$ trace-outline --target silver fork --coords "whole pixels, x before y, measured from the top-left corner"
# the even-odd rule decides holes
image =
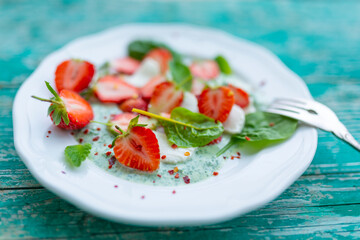
[[[359,151],[360,151],[360,144],[355,139],[349,132],[346,127],[342,124],[334,112],[326,106],[318,102],[312,100],[308,100],[295,98],[276,98],[272,103],[265,111],[268,112],[282,115],[299,120],[307,124],[318,128],[327,131],[331,132],[339,138],[346,142]]]

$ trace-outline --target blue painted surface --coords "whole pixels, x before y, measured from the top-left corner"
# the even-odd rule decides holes
[[[122,239],[167,238],[178,239],[191,238],[228,239],[251,238],[305,238],[315,237],[338,238],[359,238],[360,208],[359,180],[360,176],[360,154],[328,133],[319,132],[319,145],[313,163],[302,177],[277,199],[263,208],[228,222],[204,227],[170,228],[155,228],[135,227],[112,223],[92,216],[72,206],[41,187],[32,177],[15,152],[13,144],[11,111],[13,99],[18,88],[45,56],[75,38],[100,31],[106,28],[129,22],[181,22],[218,28],[265,46],[281,58],[287,66],[304,79],[314,97],[331,106],[356,138],[360,138],[360,1],[341,1],[220,1],[116,1],[84,0],[74,1],[58,0],[50,1],[0,0],[0,186],[0,238],[73,238],[78,239],[99,238]]]

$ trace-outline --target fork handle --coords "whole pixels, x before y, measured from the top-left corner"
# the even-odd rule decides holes
[[[339,138],[346,142],[354,148],[359,151],[360,151],[360,143],[355,140],[355,139],[346,128],[344,126],[345,129],[341,130],[343,131],[333,131],[333,134],[337,136]]]

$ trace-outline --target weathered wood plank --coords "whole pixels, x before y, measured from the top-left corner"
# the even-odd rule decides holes
[[[329,236],[340,236],[345,233],[351,236],[359,236],[358,227],[360,223],[360,206],[357,202],[360,196],[359,185],[360,174],[335,174],[330,176],[324,175],[317,175],[303,176],[280,197],[263,208],[231,221],[223,223],[200,227],[172,228],[157,228],[135,227],[108,222],[97,218],[83,212],[43,189],[7,190],[0,191],[0,213],[0,231],[6,236],[16,237],[29,236],[35,238],[48,237],[81,237],[86,238],[92,236],[103,236],[116,237],[114,236],[141,238],[145,236],[152,236],[157,232],[164,237],[168,235],[176,239],[183,237],[196,237],[192,234],[198,232],[202,235],[210,236],[218,232],[223,233],[230,238],[237,236],[245,236],[249,234],[254,237],[263,237],[270,233],[276,237],[285,237],[294,234],[305,238],[318,233],[331,232]],[[337,232],[333,232],[335,228]]]
[[[12,134],[11,107],[16,90],[46,55],[77,37],[100,31],[108,27],[129,22],[183,22],[219,28],[263,45],[280,57],[291,69],[304,78],[313,96],[332,107],[359,140],[360,136],[359,122],[360,118],[360,49],[358,44],[360,40],[360,1],[271,1],[261,0],[249,2],[232,1],[173,1],[166,3],[162,1],[85,1],[53,1],[45,3],[40,0],[27,1],[23,0],[13,1],[0,0],[0,177],[0,189],[7,189],[0,192],[0,238],[46,238],[67,239],[71,237],[78,239],[98,238],[121,239],[182,239],[186,238],[203,239],[282,238],[292,237],[301,239],[314,238],[359,238],[359,205],[358,184],[360,168],[358,153],[328,133],[320,132],[318,149],[313,163],[302,178],[276,200],[264,208],[229,222],[200,228],[140,228],[111,223],[86,214],[41,188],[29,173],[14,151]]]

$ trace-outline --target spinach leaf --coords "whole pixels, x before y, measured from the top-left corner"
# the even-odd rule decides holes
[[[138,60],[142,60],[146,55],[148,52],[156,48],[164,48],[170,51],[173,57],[173,59],[180,61],[181,60],[181,56],[176,52],[166,45],[162,43],[157,42],[148,40],[135,40],[128,45],[128,55],[133,58]]]
[[[227,75],[228,75],[232,74],[232,70],[229,64],[226,59],[222,56],[221,57],[220,55],[216,57],[215,60],[217,63],[219,67],[221,72]]]
[[[244,128],[241,133],[233,135],[230,142],[222,149],[217,153],[218,156],[222,154],[227,150],[233,145],[241,142],[255,145],[256,147],[261,148],[265,146],[268,143],[289,138],[296,130],[298,121],[287,117],[275,114],[263,112],[257,112],[246,115],[245,124]]]
[[[221,122],[216,122],[211,118],[199,113],[195,113],[185,108],[179,107],[172,110],[170,119],[168,118],[138,109],[135,108],[131,111],[159,120],[160,124],[164,127],[165,133],[169,141],[170,142],[177,145],[179,147],[198,147],[203,146],[209,143],[213,140],[221,136],[224,130]]]
[[[179,87],[185,91],[190,91],[192,86],[192,76],[190,71],[188,67],[179,61],[175,61],[173,60],[169,62],[169,66],[171,74],[173,78],[173,80],[176,84]]]
[[[194,126],[192,127],[186,127],[178,124],[174,124],[169,122],[161,121],[168,139],[171,143],[175,144],[179,147],[198,147],[203,146],[209,143],[213,140],[221,136],[224,130],[221,122],[216,122],[212,119],[202,114],[192,112],[185,108],[179,107],[174,109],[171,113],[171,119]]]

